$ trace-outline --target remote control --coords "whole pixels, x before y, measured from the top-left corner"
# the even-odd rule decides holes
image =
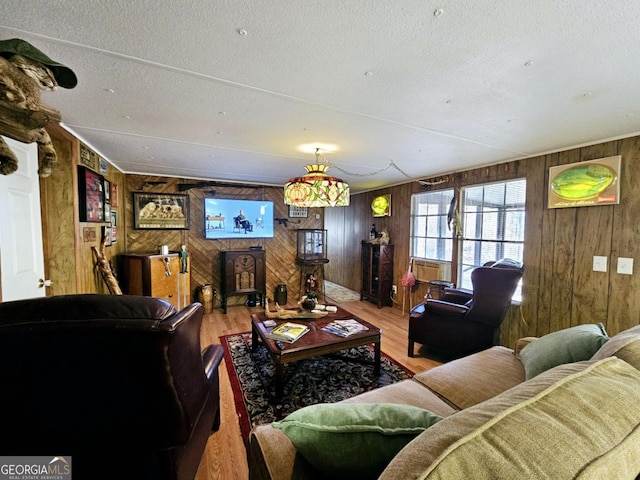
[[[280,350],[283,350],[284,348],[284,346],[282,342],[278,340],[276,341],[275,342],[276,347]]]

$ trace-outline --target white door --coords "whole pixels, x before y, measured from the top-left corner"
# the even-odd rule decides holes
[[[10,148],[18,158],[18,170],[10,175],[0,175],[0,267],[2,294],[2,301],[6,301],[45,296],[44,279],[44,266],[38,169],[38,153],[37,144],[24,144],[5,137],[2,137]]]

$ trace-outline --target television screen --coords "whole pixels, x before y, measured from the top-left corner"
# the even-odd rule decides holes
[[[204,203],[205,227],[205,239],[246,238],[272,238],[274,234],[274,210],[272,201],[244,200],[236,199],[205,198]]]

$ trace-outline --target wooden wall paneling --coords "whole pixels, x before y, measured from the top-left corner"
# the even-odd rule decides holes
[[[604,272],[593,272],[593,256],[598,255],[608,257],[611,250],[612,221],[614,206],[585,207],[576,208],[577,222],[575,245],[574,276],[572,297],[573,301],[571,313],[571,325],[602,322],[606,324],[609,274]],[[580,148],[580,162],[615,155],[617,151],[615,142]],[[608,271],[612,266],[608,260]]]
[[[593,255],[600,255],[608,258],[611,246],[612,220],[613,206],[603,206],[599,207],[585,207],[577,209],[577,223],[575,249],[573,290],[572,295],[571,326],[588,323],[606,322],[609,272],[593,272]],[[607,269],[612,268],[610,260],[608,260]]]
[[[204,239],[204,198],[209,195],[202,189],[193,189],[188,191],[190,199],[190,227],[187,244],[185,243],[190,260],[190,272],[189,270],[192,297],[195,301],[195,294],[198,286],[213,283],[213,260],[211,257],[211,244],[216,241]],[[215,302],[217,303],[220,298],[220,291],[216,286],[216,291]]]
[[[326,279],[344,286],[358,292],[361,287],[361,280],[359,271],[360,253],[360,247],[362,240],[367,240],[371,226],[372,219],[368,194],[351,195],[350,206],[346,207],[324,208],[324,228],[327,229],[329,263],[325,267]]]
[[[290,218],[288,224],[275,224],[273,239],[265,240],[264,248],[266,249],[266,289],[268,298],[274,299],[275,288],[279,284],[287,284],[287,304],[293,308],[301,297],[300,286],[300,269],[296,263],[297,243],[297,229],[323,229],[323,209],[317,208],[309,208],[307,218]],[[276,218],[289,218],[289,207],[284,204],[283,188],[264,188],[264,198],[274,202],[274,214]],[[316,219],[316,213],[320,217]]]
[[[610,259],[609,277],[610,281],[608,303],[608,310],[606,326],[607,332],[611,335],[640,323],[640,271],[640,195],[636,192],[640,192],[640,137],[634,137],[618,141],[619,147],[618,153],[622,156],[622,162],[620,180],[620,204],[614,208],[613,223],[612,230],[613,234]],[[633,275],[616,274],[617,262],[618,257],[635,258]]]
[[[559,154],[546,154],[544,163],[540,165],[543,170],[543,190],[542,195],[543,203],[541,207],[540,216],[542,220],[540,242],[541,254],[535,267],[540,270],[537,292],[529,292],[527,287],[528,295],[537,295],[536,312],[527,311],[531,317],[534,336],[540,336],[551,332],[552,303],[554,283],[556,276],[553,268],[544,268],[554,264],[555,246],[556,209],[547,208],[548,198],[549,169],[559,163]],[[528,248],[528,240],[525,245],[525,253]],[[531,221],[536,221],[534,216]]]
[[[352,236],[353,232],[345,231],[345,226],[349,224],[345,216],[351,209],[341,207],[326,209],[324,219],[324,227],[327,231],[327,256],[329,259],[329,263],[325,265],[325,276],[327,280],[344,285],[349,285],[346,280],[343,269],[339,266],[348,264],[348,256],[351,250],[348,244],[353,240]],[[351,197],[352,201],[356,196]]]
[[[74,219],[74,197],[76,190],[74,186],[73,173],[76,162],[72,140],[57,129],[51,129],[50,134],[58,159],[49,177],[40,179],[41,201],[41,208],[43,224],[43,242],[45,269],[45,276],[52,281],[52,286],[47,289],[47,296],[77,293],[77,280],[75,256],[75,243],[76,231]]]
[[[570,327],[572,305],[574,265],[575,261],[575,245],[577,222],[576,208],[556,209],[555,215],[554,236],[551,246],[554,251],[553,260],[551,264],[554,274],[551,286],[552,291],[549,327],[551,332]],[[578,150],[573,150],[566,152],[560,152],[558,159],[560,164],[572,163],[578,161]],[[538,332],[542,334],[546,332]]]

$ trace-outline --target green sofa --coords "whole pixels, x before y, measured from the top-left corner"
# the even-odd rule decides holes
[[[478,479],[546,478],[561,479],[633,479],[640,474],[640,365],[640,326],[624,331],[610,339],[594,325],[576,327],[542,337],[519,339],[514,350],[499,346],[447,363],[416,375],[411,379],[359,395],[340,403],[411,405],[434,413],[444,418],[410,438],[402,449],[391,457],[385,467],[373,476],[384,480],[473,478]],[[338,478],[313,461],[309,453],[300,453],[283,430],[272,425],[261,425],[252,430],[248,446],[249,478],[278,480]],[[364,470],[369,459],[365,451],[351,456],[354,468]],[[381,434],[379,442],[387,441]]]

